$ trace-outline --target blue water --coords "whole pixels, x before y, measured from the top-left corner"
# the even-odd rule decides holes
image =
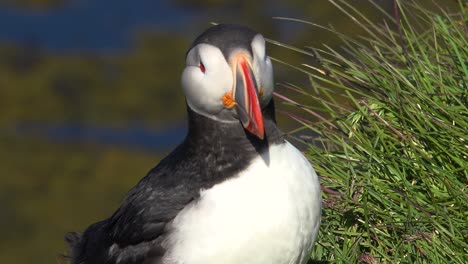
[[[96,50],[102,52],[124,49],[129,46],[129,41],[136,28],[145,28],[145,30],[165,30],[175,33],[183,28],[195,15],[186,8],[172,6],[168,0],[75,0],[64,6],[43,10],[30,10],[0,6],[0,41],[7,41],[17,43],[30,43],[56,51],[71,50]]]
[[[153,152],[157,153],[174,147],[181,142],[186,134],[187,129],[185,125],[173,125],[158,129],[141,124],[133,124],[123,127],[96,125],[87,125],[76,123],[59,123],[53,124],[31,123],[23,123],[15,126],[11,132],[18,136],[43,139],[56,143],[63,143],[94,144],[106,147],[115,147]]]
[[[55,52],[86,51],[94,51],[100,53],[105,53],[124,50],[129,47],[135,33],[142,28],[146,31],[171,32],[171,34],[180,34],[194,17],[193,12],[179,6],[175,7],[171,5],[169,0],[73,0],[60,7],[42,10],[32,10],[0,6],[0,42],[9,42],[15,44],[35,45]],[[54,124],[32,123],[25,123],[14,126],[13,133],[20,136],[43,139],[53,142],[62,143],[76,143],[93,144],[158,152],[164,149],[171,148],[181,142],[186,132],[185,125],[169,126],[157,129],[143,124],[132,124],[125,128],[119,127],[73,123],[58,123]]]
[[[259,24],[271,22],[271,16],[288,16],[301,18],[303,10],[299,10],[292,5],[276,1],[272,1],[269,5],[257,9],[258,13],[245,15],[245,10],[240,3],[233,2],[203,6],[199,6],[196,2],[185,3],[177,0],[177,4],[170,0],[67,0],[63,6],[40,10],[8,7],[0,4],[0,42],[10,42],[14,44],[33,45],[57,52],[82,51],[91,51],[99,53],[105,53],[123,51],[130,47],[134,36],[139,31],[178,34],[193,40],[199,30],[208,26],[210,22],[216,22],[248,24],[254,20]],[[276,37],[280,40],[298,31],[301,25],[296,23],[294,27],[288,27],[287,23],[276,24],[278,31]]]

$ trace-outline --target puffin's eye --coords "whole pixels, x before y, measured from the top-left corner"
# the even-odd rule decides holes
[[[204,64],[200,62],[199,67],[202,72],[205,73],[206,70]]]

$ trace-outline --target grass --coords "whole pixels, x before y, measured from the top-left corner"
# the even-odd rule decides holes
[[[305,116],[288,115],[302,124],[302,129],[311,131],[319,136],[307,140],[309,156],[322,181],[324,198],[321,231],[311,257],[319,262],[344,263],[468,263],[468,196],[466,192],[468,184],[467,160],[468,152],[468,74],[467,3],[460,1],[457,12],[449,13],[442,9],[430,11],[411,1],[396,1],[393,14],[381,13],[386,22],[374,24],[344,0],[329,0],[358,26],[365,30],[366,36],[352,38],[341,34],[333,29],[308,22],[290,19],[335,34],[342,40],[342,48],[338,50],[328,47],[302,49],[275,43],[313,57],[317,61],[316,65],[289,65],[309,76],[310,85],[283,84],[287,88],[302,96],[297,102],[278,94],[285,103],[305,110]],[[288,60],[275,60],[286,65]]]

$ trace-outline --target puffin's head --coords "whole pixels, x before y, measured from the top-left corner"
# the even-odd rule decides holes
[[[188,106],[196,113],[221,122],[240,122],[246,130],[261,139],[264,139],[264,128],[262,112],[262,108],[266,107],[271,100],[274,88],[272,63],[265,51],[265,41],[262,35],[244,26],[221,24],[210,28],[200,35],[193,43],[186,56],[186,66],[182,76],[182,84]]]

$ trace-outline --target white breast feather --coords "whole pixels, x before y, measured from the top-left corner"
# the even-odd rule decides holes
[[[219,184],[208,190],[201,190],[199,201],[190,205],[180,212],[172,224],[173,232],[165,241],[165,247],[169,249],[162,263],[169,264],[301,264],[306,262],[318,231],[321,211],[321,197],[318,177],[306,158],[290,143],[286,143],[269,147],[269,152],[254,160],[251,165],[238,176]]]

